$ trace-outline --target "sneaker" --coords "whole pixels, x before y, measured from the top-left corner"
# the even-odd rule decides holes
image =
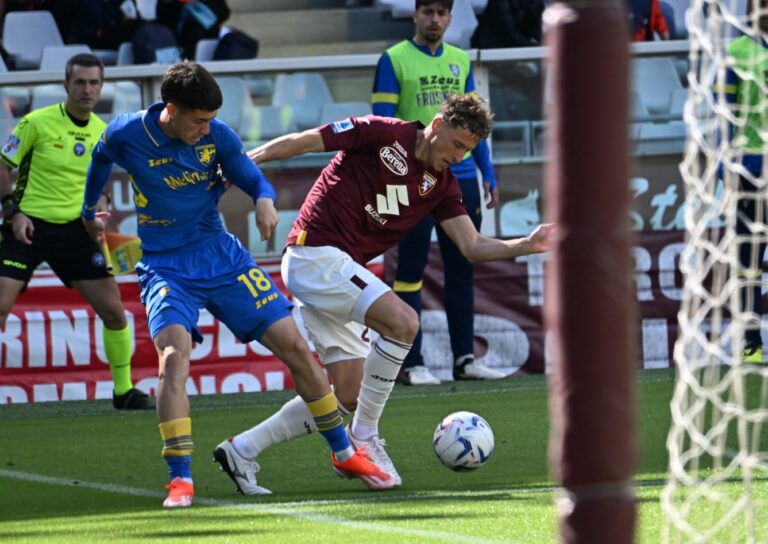
[[[469,357],[455,365],[453,369],[453,376],[454,380],[493,380],[505,378],[507,374],[497,370],[488,367],[481,362],[473,358]]]
[[[232,443],[232,436],[218,445],[213,452],[213,461],[218,463],[221,470],[227,474],[235,483],[238,491],[242,494],[247,495],[267,495],[273,493],[268,489],[257,485],[256,475],[259,471],[260,467],[256,461],[247,459],[239,454]]]
[[[113,405],[116,410],[155,410],[155,403],[152,398],[142,391],[136,388],[132,388],[123,394],[118,396],[113,393]]]
[[[423,365],[420,365],[404,369],[403,383],[410,385],[438,385],[441,383],[440,379],[433,375],[427,367]]]
[[[749,346],[744,349],[742,356],[742,362],[749,364],[761,364],[764,362],[763,357],[763,351],[761,346]]]
[[[166,508],[172,508],[187,507],[191,506],[194,495],[194,491],[193,484],[184,480],[180,477],[176,477],[169,484],[165,486],[169,491],[168,497],[164,500],[163,505]]]
[[[352,433],[351,422],[347,425],[346,431],[350,442],[356,450],[365,450],[370,459],[379,467],[394,478],[394,485],[399,487],[402,483],[401,478],[394,466],[392,461],[385,450],[386,444],[385,440],[378,438],[378,436],[374,436],[367,440],[362,440],[355,437]]]
[[[343,462],[338,461],[332,451],[331,458],[334,471],[341,477],[349,479],[354,478],[360,478],[370,489],[379,490],[390,489],[396,485],[395,480],[391,475],[383,471],[373,460],[368,452],[364,448],[360,448],[349,458]]]

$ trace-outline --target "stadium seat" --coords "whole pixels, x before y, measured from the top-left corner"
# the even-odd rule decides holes
[[[452,16],[451,23],[444,35],[444,41],[457,47],[464,49],[469,49],[471,38],[478,26],[478,22],[470,0],[455,0],[452,11]]]
[[[202,39],[197,42],[195,50],[195,61],[199,62],[212,61],[214,56],[215,49],[218,44],[218,39]]]
[[[669,114],[671,102],[673,92],[683,88],[672,59],[668,57],[659,57],[657,58],[634,58],[632,64],[632,91],[637,92],[645,104],[650,114]]]
[[[278,74],[275,80],[275,86],[272,98],[272,106],[291,106],[294,112],[297,126],[301,130],[312,128],[319,125],[323,106],[334,101],[323,75],[319,73],[298,72],[291,74]]]
[[[409,18],[412,16],[414,9],[414,2],[411,0],[376,0],[375,5],[385,11],[389,11],[393,18]]]
[[[253,108],[253,103],[248,92],[245,82],[242,77],[230,76],[216,78],[223,96],[223,103],[218,113],[218,118],[232,128],[235,132],[240,133],[243,122],[244,112]]]
[[[411,18],[414,11],[414,0],[376,0],[375,6],[385,11],[390,12],[393,18]],[[487,6],[489,0],[469,0],[472,8],[475,14],[481,14]]]
[[[14,69],[35,69],[39,67],[43,50],[47,46],[63,46],[64,43],[51,12],[47,11],[24,11],[22,12],[11,12],[6,15],[3,27],[3,46],[11,59]]]
[[[637,153],[644,154],[674,154],[683,152],[686,135],[686,124],[682,121],[673,121],[664,123],[640,123],[638,132],[634,142],[634,146]]]
[[[49,84],[39,85],[32,87],[31,109],[32,111],[61,102],[65,101],[67,97],[67,94],[62,82],[54,84]]]
[[[133,47],[131,42],[124,42],[120,44],[117,53],[117,66],[134,65]]]
[[[112,114],[128,113],[138,111],[142,109],[142,99],[140,87],[132,81],[119,81],[114,84],[114,98],[112,104]]]
[[[83,53],[91,53],[91,49],[86,45],[64,45],[60,46],[48,46],[44,47],[42,52],[39,70],[63,73],[67,62],[72,56]]]
[[[297,131],[297,127],[294,119],[293,109],[289,106],[260,106],[245,109],[240,127],[240,135],[245,140],[258,142],[263,141],[270,140],[279,136]]]
[[[323,105],[320,120],[320,124],[325,124],[340,120],[349,117],[361,117],[372,113],[371,106],[369,102],[336,102]]]
[[[685,104],[688,97],[688,89],[675,89],[672,94],[670,109],[670,115],[678,115],[682,118],[684,111]]]

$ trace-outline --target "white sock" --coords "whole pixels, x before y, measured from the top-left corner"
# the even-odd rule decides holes
[[[256,426],[233,437],[233,444],[236,450],[245,458],[254,459],[263,451],[269,447],[302,436],[315,432],[317,428],[313,417],[305,402],[300,396],[296,396],[283,405],[280,410]]]
[[[358,399],[358,406],[352,424],[352,432],[357,439],[366,440],[378,434],[378,423],[387,400],[393,388],[402,363],[411,348],[411,344],[407,344],[382,336],[374,344],[364,364],[364,374]]]

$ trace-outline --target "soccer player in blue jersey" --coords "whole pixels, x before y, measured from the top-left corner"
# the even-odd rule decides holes
[[[203,341],[196,325],[199,309],[206,308],[243,342],[258,340],[288,365],[298,391],[333,451],[331,458],[334,469],[349,477],[358,477],[375,490],[394,486],[394,478],[377,467],[364,450],[353,450],[343,428],[336,398],[290,315],[291,305],[278,291],[267,273],[257,266],[242,244],[223,228],[216,205],[225,188],[217,172],[220,166],[225,176],[253,199],[262,240],[270,237],[277,222],[274,189],[245,153],[239,137],[225,124],[215,118],[223,99],[216,80],[199,64],[187,61],[173,65],[165,73],[161,87],[162,101],[141,112],[119,116],[107,128],[94,151],[88,175],[82,214],[87,230],[96,239],[105,225],[95,216],[95,205],[115,163],[130,172],[144,255],[136,267],[141,289],[141,298],[147,312],[148,327],[159,356],[159,382],[157,394],[157,414],[171,481],[164,507],[189,507],[194,495],[191,470],[192,441],[188,399],[185,388],[193,340]],[[213,455],[243,493],[269,493],[238,471],[236,451],[231,441],[217,447]]]
[[[427,127],[445,99],[452,94],[475,92],[475,85],[469,58],[466,52],[442,41],[451,20],[452,0],[416,0],[414,14],[415,36],[389,48],[379,59],[372,96],[373,113],[380,116],[395,117],[408,121],[419,121]],[[444,231],[438,227],[437,234],[445,271],[444,300],[453,357],[453,379],[496,379],[505,377],[504,373],[486,366],[474,357],[474,299],[473,284],[474,268]],[[431,216],[426,216],[398,245],[398,263],[393,290],[417,312],[421,311],[421,289],[430,245],[431,233],[436,224]],[[476,229],[480,231],[482,203],[476,173],[478,165],[482,175],[486,205],[490,210],[499,202],[496,181],[487,142],[482,139],[478,145],[451,169],[459,183],[465,208]],[[405,361],[401,374],[403,381],[411,385],[439,384],[440,380],[425,366],[421,351],[422,335],[420,330]]]

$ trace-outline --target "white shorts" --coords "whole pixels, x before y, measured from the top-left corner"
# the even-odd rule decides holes
[[[367,357],[370,350],[369,332],[364,324],[365,315],[372,304],[383,295],[392,289],[365,267],[358,264],[346,252],[331,246],[314,247],[300,246],[289,246],[282,259],[281,272],[284,283],[294,297],[294,302],[299,309],[309,335],[323,364],[330,364],[337,361]]]

